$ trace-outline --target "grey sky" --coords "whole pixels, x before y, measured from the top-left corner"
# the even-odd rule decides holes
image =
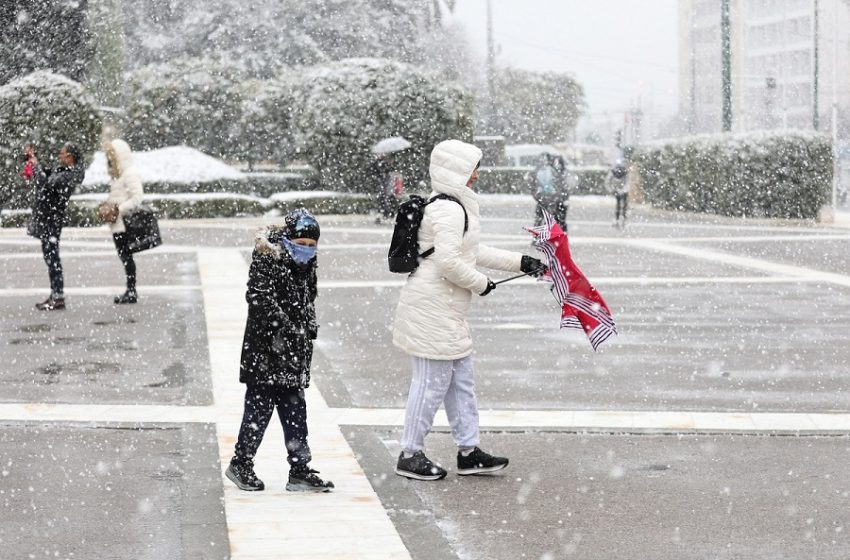
[[[676,0],[492,0],[496,46],[502,48],[497,57],[500,63],[531,69],[564,71],[573,73],[584,87],[590,116],[607,111],[619,112],[641,101],[643,108],[657,113],[672,114],[677,108],[677,15]],[[454,17],[468,29],[471,44],[483,55],[486,50],[486,0],[457,0]]]

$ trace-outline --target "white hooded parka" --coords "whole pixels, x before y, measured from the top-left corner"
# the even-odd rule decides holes
[[[119,218],[113,223],[109,224],[111,233],[123,233],[125,229],[123,218],[129,214],[143,202],[143,188],[140,174],[134,164],[130,147],[124,140],[116,139],[109,143],[107,149],[113,151],[119,177],[111,179],[110,186],[110,192],[106,202],[116,204],[119,211]]]
[[[522,254],[488,247],[479,243],[481,233],[478,195],[466,185],[482,156],[481,150],[474,146],[457,140],[447,140],[437,145],[432,152],[429,170],[432,182],[432,195],[447,194],[460,200],[463,207],[451,200],[439,199],[426,206],[418,235],[420,251],[435,247],[434,253],[422,261],[417,270],[410,274],[401,293],[395,316],[393,336],[393,344],[412,356],[437,360],[457,360],[472,354],[473,345],[466,317],[473,293],[480,294],[487,288],[488,277],[475,268],[479,266],[512,272],[520,272]],[[468,230],[464,234],[464,208],[468,218]]]

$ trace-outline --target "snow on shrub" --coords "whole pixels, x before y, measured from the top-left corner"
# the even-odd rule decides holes
[[[295,104],[292,121],[307,160],[320,172],[323,188],[361,192],[370,190],[366,170],[372,158],[370,147],[376,142],[386,137],[403,136],[413,144],[399,160],[409,186],[427,178],[428,159],[433,146],[444,139],[453,138],[470,141],[472,137],[471,97],[462,87],[423,70],[404,64],[381,59],[348,59],[306,69],[302,81],[300,97]]]
[[[724,215],[787,218],[815,218],[819,209],[827,200],[833,176],[833,159],[831,142],[827,136],[797,131],[784,131],[729,135],[706,135],[665,143],[638,146],[633,157],[647,202],[664,208]]]
[[[53,164],[62,145],[68,141],[80,146],[84,160],[90,160],[100,138],[102,118],[91,96],[82,85],[64,76],[45,71],[39,71],[0,86],[0,205],[7,207],[24,207],[29,205],[19,175],[22,165],[18,160],[23,144],[32,140],[36,145],[39,159],[48,166]]]
[[[126,124],[125,138],[134,149],[146,150],[184,144],[216,156],[228,155],[236,149],[240,132],[239,123],[242,111],[241,69],[237,65],[210,59],[195,59],[185,58],[162,64],[149,65],[129,73],[126,82],[127,89]]]
[[[281,162],[290,160],[296,155],[291,125],[292,113],[297,87],[297,74],[286,74],[271,80],[249,80],[242,85],[242,106],[239,124],[239,143],[231,148],[230,155],[248,163],[250,168],[257,161],[274,161]]]

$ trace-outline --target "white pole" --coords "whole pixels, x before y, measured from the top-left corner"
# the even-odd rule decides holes
[[[832,133],[834,164],[832,187],[832,203],[833,213],[837,212],[837,194],[840,177],[840,166],[838,158],[837,107],[838,102],[837,97],[837,55],[839,47],[838,38],[839,12],[838,0],[834,0],[834,13],[832,18],[833,26],[833,32],[832,83]]]

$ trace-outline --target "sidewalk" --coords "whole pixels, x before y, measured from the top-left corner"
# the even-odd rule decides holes
[[[327,494],[298,494],[285,491],[288,470],[282,459],[286,454],[283,438],[273,424],[267,432],[256,460],[256,469],[267,485],[264,492],[243,492],[223,477],[226,513],[232,558],[236,560],[277,560],[283,558],[314,559],[401,560],[411,558],[333,418],[315,383],[307,393],[311,449],[315,459],[312,465],[336,485],[335,491]],[[216,413],[216,432],[218,437],[222,471],[228,467],[241,418],[244,386],[234,382],[234,374],[239,368],[239,358],[247,308],[244,297],[244,285],[248,267],[238,250],[201,250],[197,251],[204,296]]]

